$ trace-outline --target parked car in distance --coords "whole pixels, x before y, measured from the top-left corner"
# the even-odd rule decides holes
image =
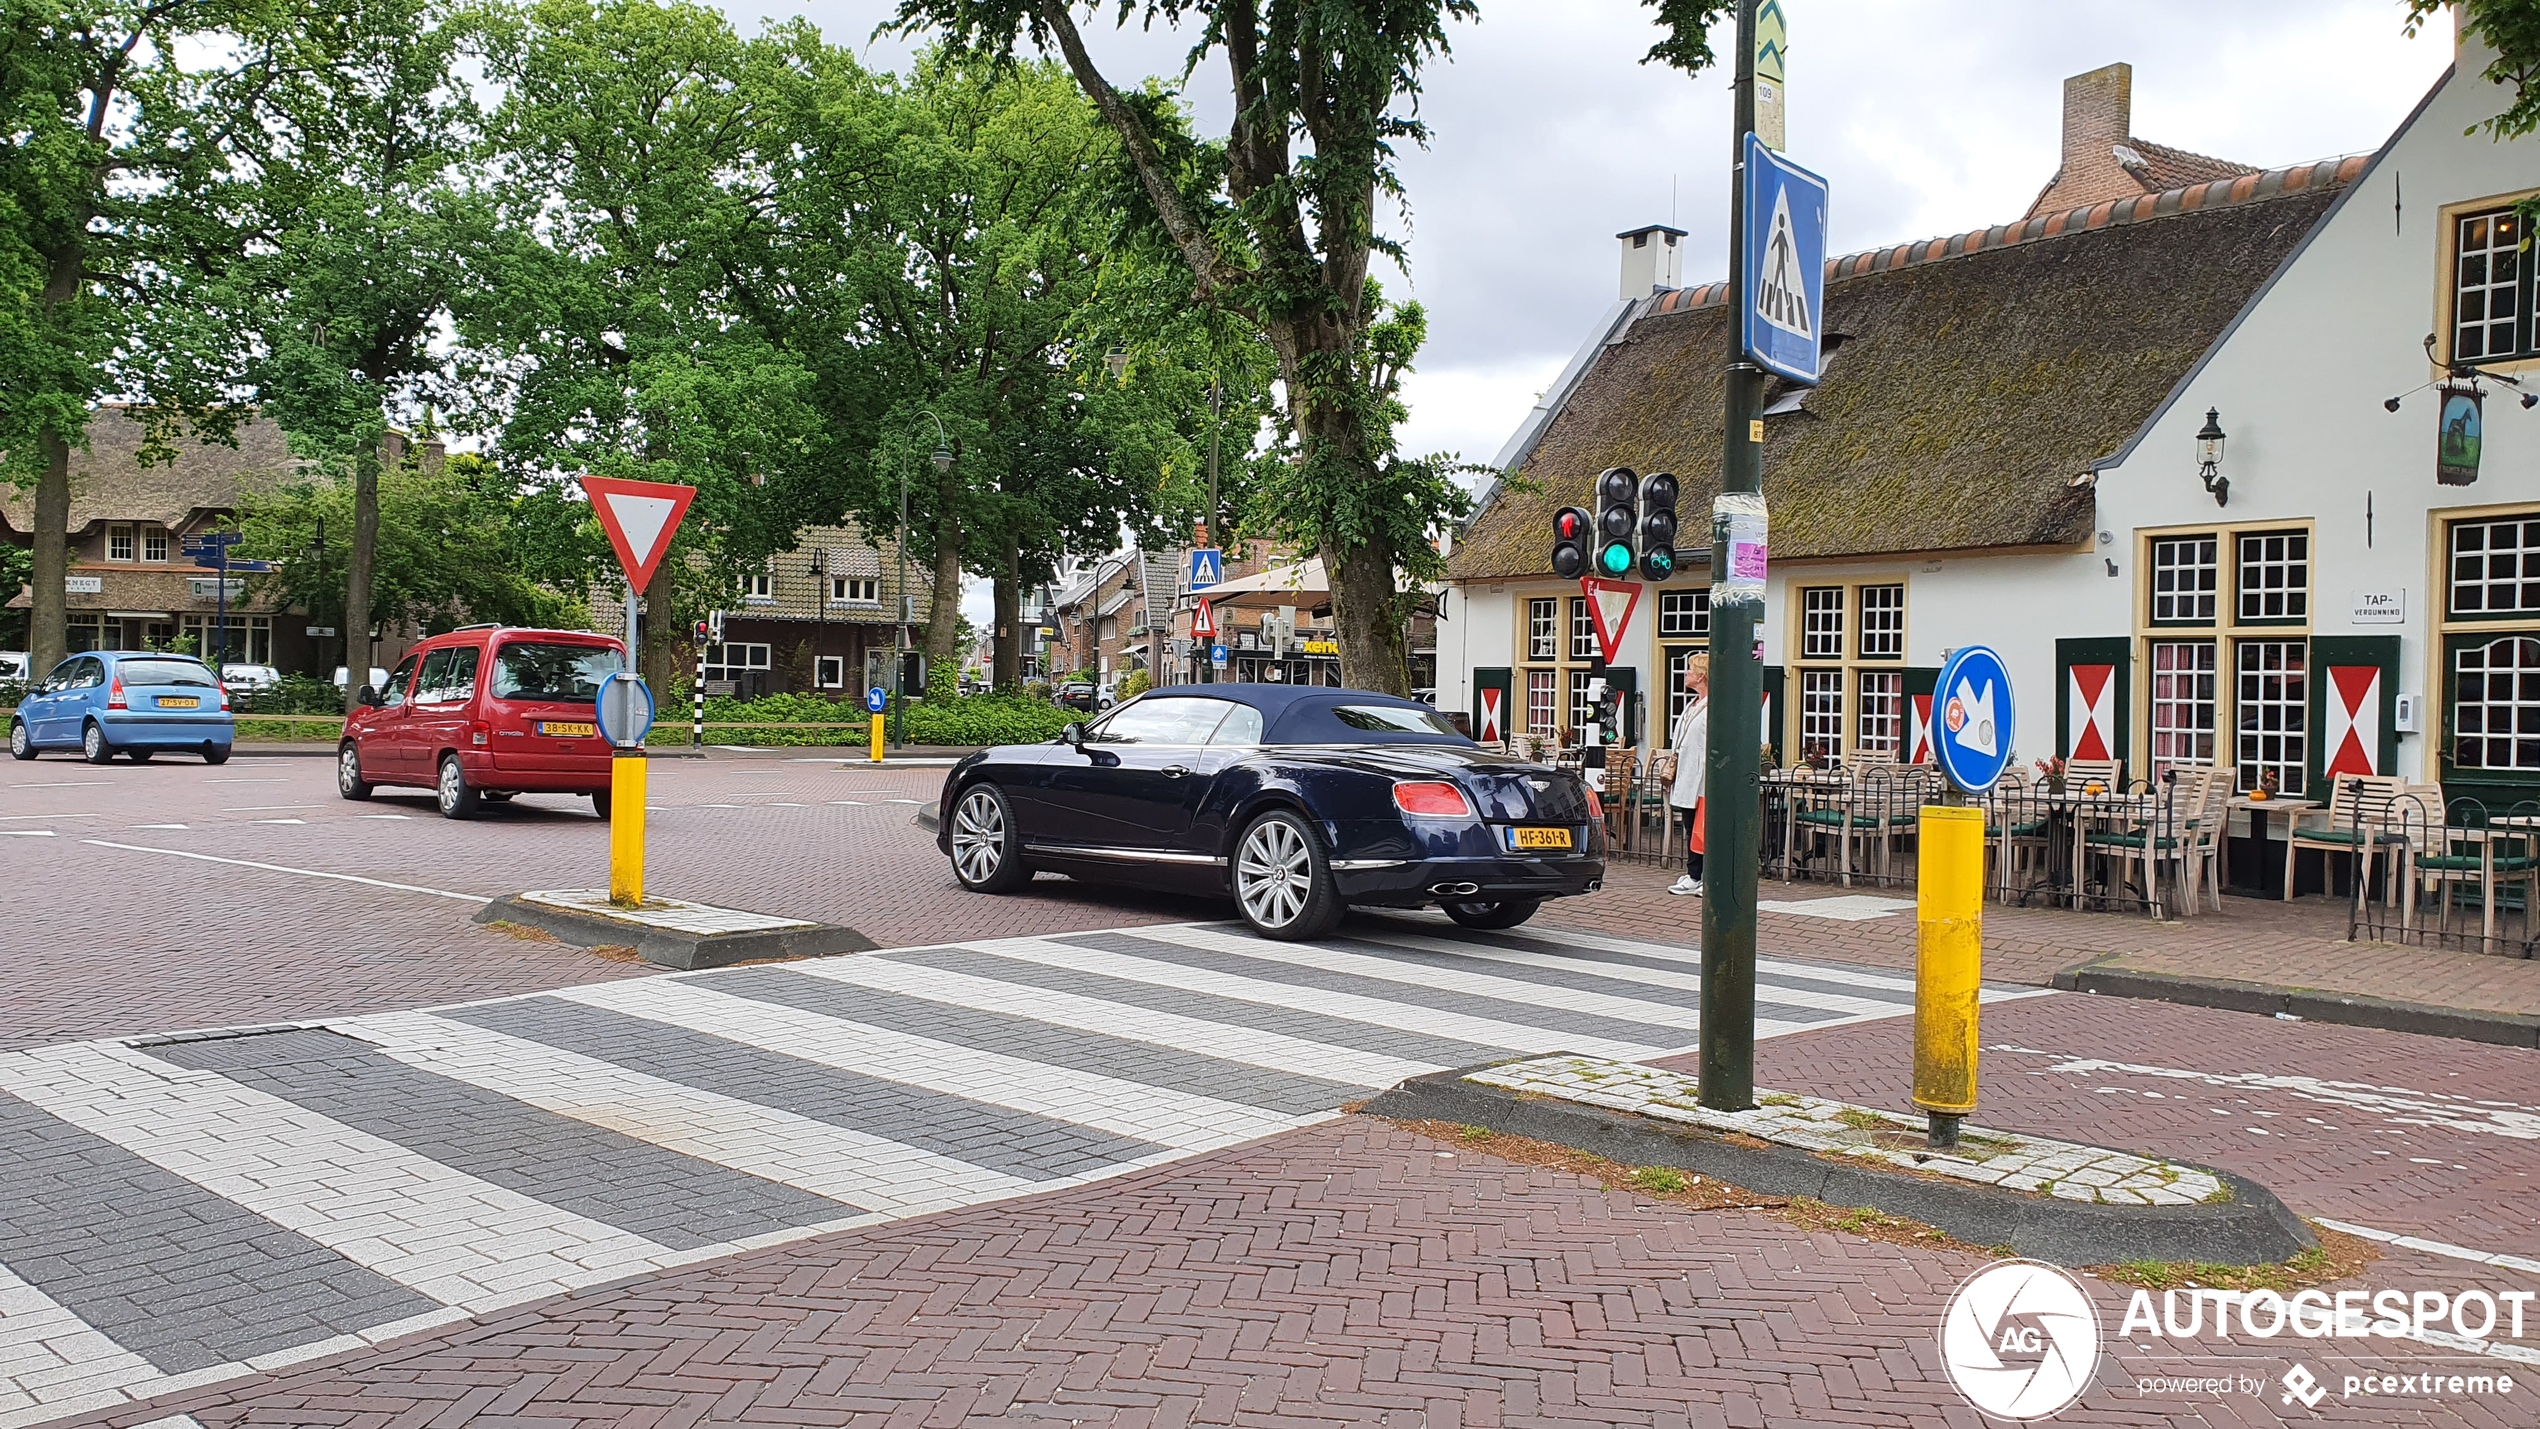
[[[1066,681],[1059,684],[1053,691],[1054,702],[1063,707],[1091,713],[1097,710],[1097,694],[1094,684],[1084,681]]]
[[[78,749],[91,764],[105,764],[119,752],[140,763],[167,751],[195,752],[215,766],[228,760],[235,737],[229,694],[207,665],[193,657],[156,652],[98,651],[73,655],[59,664],[23,699],[9,722],[10,752],[20,760],[34,759],[43,748]]]
[[[367,683],[374,688],[383,688],[388,684],[389,671],[381,667],[371,667]],[[340,666],[335,669],[332,682],[338,689],[347,688],[349,673],[346,667]]]
[[[1223,683],[1152,690],[1043,744],[1001,746],[966,757],[949,770],[937,807],[937,843],[967,890],[1010,892],[1039,871],[1234,898],[1246,922],[1267,937],[1289,940],[1323,937],[1350,906],[1442,907],[1459,925],[1508,929],[1529,919],[1546,899],[1592,892],[1603,882],[1605,846],[1600,806],[1578,774],[1482,748],[1458,733],[1432,708],[1394,696],[1339,688]]]
[[[232,663],[222,666],[222,683],[234,695],[259,693],[278,687],[282,679],[281,672],[275,667],[267,665]]]
[[[348,800],[366,799],[381,785],[431,788],[443,816],[461,820],[519,793],[569,793],[589,796],[603,819],[610,813],[611,751],[596,729],[596,698],[603,679],[626,668],[625,647],[616,639],[591,633],[480,625],[426,638],[395,667],[359,692],[338,749],[338,792]]]
[[[27,680],[30,658],[27,652],[0,651],[0,681],[17,682]]]

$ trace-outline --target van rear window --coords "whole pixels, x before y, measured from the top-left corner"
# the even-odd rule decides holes
[[[617,649],[590,645],[516,641],[500,647],[491,691],[497,698],[552,702],[593,703],[603,679],[624,669],[624,659]]]

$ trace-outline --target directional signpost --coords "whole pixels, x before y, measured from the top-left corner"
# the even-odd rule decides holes
[[[245,540],[243,533],[232,531],[216,531],[182,538],[180,548],[182,553],[192,557],[194,565],[216,572],[216,642],[214,651],[206,652],[215,672],[227,663],[226,605],[229,593],[229,576],[234,573],[264,573],[273,570],[271,562],[233,558],[230,551]]]
[[[1975,1108],[1983,894],[1985,809],[1953,802],[1949,807],[1923,807],[1920,818],[1921,872],[1918,881],[1914,1101],[1928,1112],[1930,1145],[1943,1150],[1956,1146],[1959,1122]],[[1932,748],[1937,765],[1958,795],[1989,790],[2008,767],[2015,730],[2015,708],[2009,676],[1997,652],[1981,645],[1957,649],[1944,665],[1935,688]]]
[[[581,481],[626,576],[625,639],[630,665],[639,663],[639,597],[670,548],[675,531],[696,494],[693,487],[586,476]],[[623,681],[641,692],[641,729],[634,732],[631,741],[611,736],[614,752],[611,805],[611,902],[628,907],[639,906],[646,812],[644,735],[653,721],[652,695],[634,674],[620,674],[603,685],[600,696],[602,728],[607,731],[612,697],[622,702],[620,732],[634,728],[632,693],[611,693]],[[698,734],[701,738],[702,703],[698,703]]]

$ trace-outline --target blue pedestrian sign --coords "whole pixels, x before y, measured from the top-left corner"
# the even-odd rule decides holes
[[[1223,582],[1222,553],[1220,549],[1202,547],[1190,549],[1186,585],[1187,590],[1196,591],[1210,588]]]
[[[888,703],[887,691],[883,687],[877,686],[869,688],[865,700],[866,707],[869,713],[881,714],[886,711]]]
[[[2016,728],[2012,685],[1999,655],[1987,646],[1975,645],[1956,649],[1943,667],[1935,688],[1931,746],[1942,773],[1958,790],[1972,793],[1990,789],[2001,777],[2010,761]]]
[[[1813,386],[1820,380],[1822,313],[1829,191],[1826,180],[1787,161],[1751,133],[1746,140],[1744,174],[1745,259],[1741,287],[1740,341],[1746,355],[1764,368],[1792,381]]]

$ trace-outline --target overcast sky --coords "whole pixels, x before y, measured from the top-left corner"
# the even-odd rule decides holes
[[[2077,0],[2017,5],[1951,0],[1783,0],[1790,19],[1789,155],[1830,178],[1837,253],[1991,225],[2019,217],[2057,167],[2062,79],[2121,59],[2133,65],[2133,135],[2263,168],[2371,149],[2383,141],[2451,60],[2449,23],[2405,39],[2402,0]],[[1656,34],[1637,0],[1483,1],[1480,21],[1455,28],[1453,57],[1430,72],[1422,110],[1434,132],[1431,148],[1404,156],[1410,274],[1382,273],[1389,291],[1413,293],[1429,308],[1432,337],[1408,386],[1407,448],[1489,460],[1617,292],[1617,230],[1667,220],[1691,231],[1681,276],[1690,286],[1724,274],[1729,141],[1727,81],[1637,63]],[[892,7],[872,0],[725,0],[745,28],[767,15],[803,15],[877,66],[903,66],[908,44],[867,38]],[[1179,69],[1186,41],[1088,23],[1098,58],[1117,84]],[[1207,133],[1226,130],[1222,58],[1195,74],[1187,95]]]

